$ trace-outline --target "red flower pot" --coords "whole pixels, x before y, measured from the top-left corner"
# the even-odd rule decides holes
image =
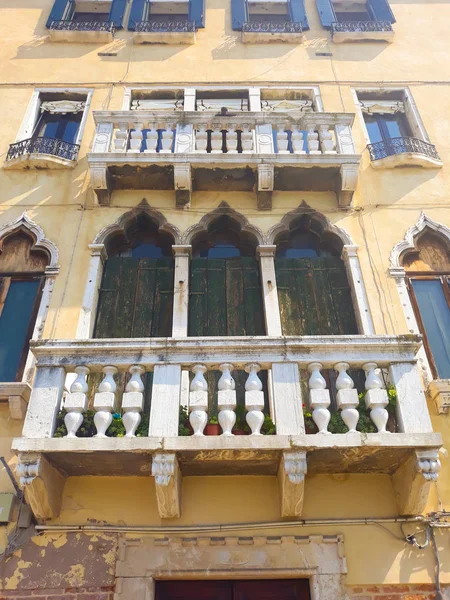
[[[207,424],[204,430],[204,434],[208,436],[216,436],[220,435],[221,431],[221,428],[219,424]]]
[[[238,429],[233,429],[232,432],[235,435],[249,435],[247,431],[242,430]]]

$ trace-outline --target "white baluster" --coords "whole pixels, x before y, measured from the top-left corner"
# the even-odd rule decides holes
[[[146,149],[143,153],[156,153],[159,137],[159,133],[156,126],[152,124],[149,126],[150,130],[146,132]]]
[[[167,124],[162,132],[160,153],[172,153],[173,137],[173,132],[171,124]],[[160,128],[163,129],[163,127]]]
[[[76,437],[76,433],[83,422],[83,412],[87,411],[88,403],[87,392],[88,390],[87,377],[90,371],[88,367],[83,366],[79,366],[74,369],[77,376],[70,387],[70,391],[65,398],[64,407],[68,413],[64,416],[64,421],[67,431],[66,437],[71,438]]]
[[[247,127],[243,127],[241,135],[241,139],[242,151],[244,153],[253,153],[254,141],[253,131],[249,130],[249,128]]]
[[[127,148],[128,138],[128,123],[119,123],[118,128],[115,132],[113,143],[114,149],[117,152],[126,152]]]
[[[94,418],[94,422],[97,432],[96,437],[106,437],[105,433],[112,421],[112,414],[115,410],[116,406],[116,384],[113,377],[117,372],[117,368],[113,366],[106,366],[103,368],[104,378],[100,384],[97,392],[94,397],[94,408],[96,412]]]
[[[330,434],[327,429],[331,416],[328,408],[330,404],[330,396],[329,392],[326,388],[326,382],[319,371],[322,369],[322,364],[318,362],[313,362],[307,366],[311,373],[309,384],[310,391],[309,395],[310,401],[310,406],[312,411],[312,417],[319,430],[318,433],[325,434]]]
[[[306,154],[306,151],[304,150],[304,146],[303,131],[301,131],[297,129],[296,129],[292,131],[291,141],[293,149],[294,154]]]
[[[236,130],[233,127],[229,127],[226,136],[226,145],[228,154],[236,154],[237,152],[237,144],[238,138]]]
[[[319,137],[322,151],[325,154],[337,154],[335,144],[333,137],[332,131],[325,125],[320,125],[318,129],[319,133]]]
[[[216,154],[222,153],[222,135],[221,126],[215,126],[211,133],[211,153]]]
[[[198,364],[191,369],[195,375],[190,385],[189,404],[189,412],[190,410],[189,420],[194,432],[193,436],[204,436],[203,432],[208,420],[207,408],[208,410],[208,391],[207,382],[204,376],[207,370],[206,366]]]
[[[134,131],[130,131],[130,147],[128,151],[129,152],[139,153],[141,150],[143,138],[143,133],[141,128],[138,124]]]
[[[219,366],[222,375],[218,383],[218,406],[219,412],[218,419],[223,432],[222,435],[227,436],[233,435],[232,430],[236,421],[235,407],[236,409],[236,401],[235,382],[231,374],[234,365],[228,363],[224,363]]]
[[[338,407],[341,411],[342,418],[350,433],[356,432],[356,428],[359,418],[359,414],[357,407],[359,403],[357,390],[354,389],[354,382],[348,374],[349,364],[344,362],[338,362],[334,368],[339,373],[336,383],[336,389],[338,390],[336,398]]]
[[[371,410],[370,417],[380,433],[390,433],[385,430],[389,415],[385,407],[389,404],[387,391],[383,387],[383,383],[376,373],[377,364],[373,362],[368,362],[363,365],[363,368],[366,373],[366,377],[365,386],[366,390],[365,401],[366,407]]]
[[[207,150],[208,134],[207,130],[205,126],[201,126],[196,130],[195,139],[195,148],[196,152],[206,152]]]
[[[285,130],[284,126],[278,126],[277,129],[276,136],[277,142],[278,154],[289,154],[288,145],[289,141],[288,138],[288,134]]]
[[[318,133],[314,130],[313,126],[308,130],[307,139],[309,151],[310,155],[321,154],[321,150],[320,152],[319,147]]]
[[[122,399],[122,407],[123,415],[122,420],[125,427],[126,433],[125,437],[135,437],[135,432],[141,421],[141,416],[144,406],[144,386],[141,377],[145,372],[143,366],[135,365],[129,368],[131,377],[126,386]]]
[[[263,411],[264,407],[264,396],[262,383],[258,376],[258,372],[260,371],[260,364],[253,363],[246,366],[245,370],[249,375],[245,385],[245,406],[247,411],[246,420],[251,430],[251,435],[261,435],[261,428],[264,422],[264,415]]]

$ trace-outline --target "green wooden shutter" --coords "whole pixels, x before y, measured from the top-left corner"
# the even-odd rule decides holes
[[[127,1],[128,0],[113,0],[109,16],[109,20],[113,22],[116,28],[121,29],[123,26],[123,22]]]
[[[247,0],[231,0],[232,20],[232,29],[240,31],[243,25],[248,19],[248,13]]]
[[[336,18],[333,6],[331,0],[316,0],[316,4],[319,14],[322,26],[326,28],[330,28],[332,23],[336,22]]]
[[[312,259],[307,258],[295,259],[276,258],[275,265],[283,335],[339,335],[358,333],[351,296],[344,265],[338,257],[327,257]]]
[[[391,23],[395,23],[396,21],[389,4],[388,0],[368,0],[368,4],[371,9],[375,20],[380,21],[386,21]]]
[[[289,0],[289,10],[291,18],[293,22],[301,24],[303,30],[309,30],[309,25],[306,13],[304,0]]]
[[[244,280],[244,305],[245,327],[246,335],[266,335],[262,291],[259,266],[257,260],[253,258],[245,257],[241,259],[243,282]]]
[[[67,18],[67,14],[69,11],[73,2],[72,0],[55,0],[48,19],[46,25],[48,29],[53,21],[59,21],[63,20]]]
[[[145,16],[147,5],[151,5],[149,0],[132,0],[132,4],[128,24],[128,29],[134,32],[136,23],[141,22],[145,20]]]
[[[205,28],[205,0],[189,0],[189,20],[195,22],[197,28]]]

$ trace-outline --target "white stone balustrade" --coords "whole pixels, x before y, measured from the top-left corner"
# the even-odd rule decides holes
[[[232,430],[236,421],[235,409],[237,404],[235,386],[235,382],[231,374],[233,369],[233,365],[229,363],[222,363],[219,368],[222,373],[222,375],[218,383],[218,406],[219,412],[218,419],[224,436],[232,436]]]
[[[387,433],[386,426],[389,415],[386,407],[389,403],[387,391],[383,388],[383,384],[376,372],[377,368],[377,363],[373,362],[368,362],[363,365],[366,376],[365,386],[366,390],[365,401],[366,407],[371,410],[370,415],[372,420],[380,433]]]
[[[122,399],[122,409],[123,413],[122,420],[125,427],[126,433],[125,437],[135,437],[136,428],[141,424],[141,416],[144,406],[144,385],[141,378],[145,371],[143,367],[138,365],[133,365],[129,370],[131,377],[126,386]]]
[[[151,124],[150,129],[146,133],[146,148],[143,153],[155,154],[157,152],[157,148],[159,139],[159,133],[155,125]]]
[[[90,371],[86,366],[79,366],[74,369],[77,376],[70,387],[70,392],[65,396],[64,407],[67,412],[64,418],[64,422],[66,426],[68,439],[76,437],[76,433],[83,422],[83,413],[86,412],[88,405],[87,393],[88,389],[87,377]]]
[[[190,385],[189,404],[189,420],[192,427],[194,436],[204,436],[203,432],[208,420],[208,387],[207,382],[204,376],[207,370],[206,365],[198,364],[191,369],[195,375]]]
[[[329,129],[327,125],[319,125],[318,129],[318,133],[320,142],[321,149],[324,154],[336,154],[336,146],[333,137],[333,132]]]
[[[318,433],[323,434],[330,434],[327,429],[331,416],[330,412],[328,408],[330,404],[330,395],[329,390],[326,389],[326,382],[320,372],[323,367],[322,363],[316,362],[308,364],[308,368],[311,373],[309,380],[309,393],[310,405],[314,422],[318,428]]]
[[[94,417],[94,422],[97,432],[95,437],[106,437],[106,432],[112,422],[112,414],[116,409],[116,392],[117,388],[114,376],[118,371],[116,367],[112,366],[105,366],[103,369],[104,377],[99,386],[98,391],[94,397],[94,409],[96,413]]]
[[[289,141],[289,134],[282,125],[278,127],[276,134],[277,144],[279,154],[289,154],[290,150],[288,149]]]
[[[258,376],[258,372],[260,371],[260,365],[256,363],[251,363],[244,368],[249,375],[245,385],[245,406],[247,411],[246,420],[251,430],[251,435],[261,435],[261,428],[264,422],[264,415],[263,411],[264,407],[264,396],[262,383]]]
[[[308,130],[307,137],[307,141],[309,152],[309,154],[313,155],[317,155],[322,153],[320,149],[319,148],[319,134],[316,132],[314,127],[312,127]]]
[[[354,387],[354,382],[347,372],[350,366],[347,362],[338,362],[334,368],[338,373],[338,377],[336,381],[336,387],[337,391],[336,400],[338,408],[340,409],[342,418],[350,433],[356,432],[356,427],[359,420],[359,413],[357,409],[359,402],[357,390]]]

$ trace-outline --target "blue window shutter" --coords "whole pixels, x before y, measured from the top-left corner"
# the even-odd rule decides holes
[[[55,0],[53,6],[46,24],[46,27],[49,28],[52,21],[59,21],[63,20],[67,15],[69,5],[72,4],[71,0]]]
[[[127,0],[113,0],[109,16],[109,20],[113,22],[116,28],[122,28],[123,24],[123,21]]]
[[[391,23],[395,23],[395,18],[390,7],[388,0],[369,0],[369,4],[373,14],[375,20],[380,21],[386,21]]]
[[[231,0],[232,18],[232,30],[242,30],[243,23],[247,22],[247,0]]]
[[[132,4],[128,24],[128,29],[134,32],[136,23],[142,22],[145,18],[144,19],[144,14],[146,11],[146,5],[151,3],[147,0],[132,0]]]
[[[190,0],[189,5],[189,21],[195,21],[197,28],[205,28],[205,0]]]
[[[290,14],[292,21],[297,23],[301,23],[303,30],[308,30],[309,26],[307,17],[305,9],[305,5],[304,0],[289,0],[289,8]]]
[[[326,28],[329,28],[333,22],[336,22],[335,12],[331,1],[329,0],[316,0],[316,3],[320,18],[322,26]]]

